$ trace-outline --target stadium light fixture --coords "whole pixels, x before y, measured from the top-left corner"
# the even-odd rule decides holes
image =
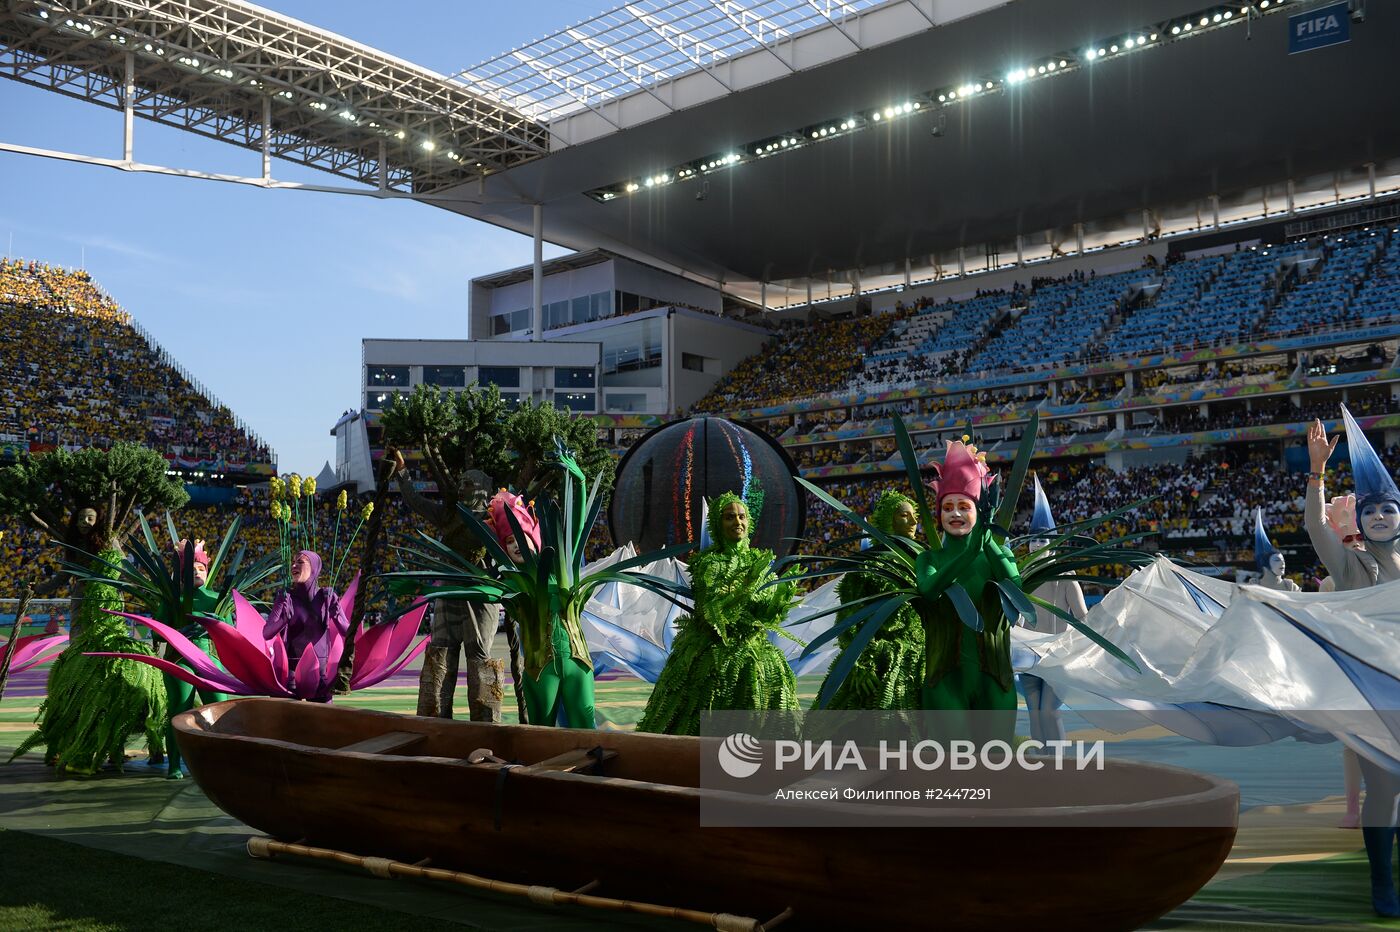
[[[742,154],[714,155],[673,168],[670,174],[643,179],[650,188],[676,180],[687,180],[699,172],[709,172],[742,161],[743,157],[763,158],[786,148],[796,148],[912,114],[916,111],[927,112],[924,103],[934,107],[935,118],[944,119],[942,108],[956,104],[970,96],[999,89],[999,85],[1017,85],[1031,79],[1069,72],[1086,63],[1096,63],[1108,56],[1137,50],[1160,40],[1159,32],[1144,27],[1141,32],[1135,32],[1085,48],[1081,51],[1043,59],[1040,63],[1015,67],[1003,73],[1000,80],[982,77],[974,81],[927,91],[923,100],[910,100],[895,104],[883,104],[846,118],[837,118],[828,124],[808,125],[791,137],[771,138],[747,143]],[[1189,38],[1195,27],[1210,28],[1213,16],[1215,26],[1236,24],[1234,14],[1216,5],[1173,22],[1161,23],[1155,28],[1170,29],[1170,36],[1176,39]],[[600,200],[612,200],[624,193],[632,193],[640,189],[639,180],[626,180],[583,193]],[[1285,0],[1261,0],[1260,7],[1280,8]],[[1244,23],[1253,7],[1245,7],[1237,21]]]

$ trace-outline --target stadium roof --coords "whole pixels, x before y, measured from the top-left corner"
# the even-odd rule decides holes
[[[1288,14],[1302,3],[1203,4],[1203,0],[1035,0],[1000,4],[892,0],[877,4],[816,5],[829,13],[784,36],[759,26],[730,3],[633,4],[463,73],[549,123],[551,155],[485,180],[482,202],[451,208],[527,234],[532,228],[532,204],[543,203],[545,238],[573,248],[604,248],[728,285],[747,282],[879,276],[956,260],[958,247],[1015,254],[1018,233],[1042,246],[1050,236],[1073,243],[1075,223],[1144,229],[1144,214],[1179,205],[1266,191],[1278,211],[1290,186],[1330,189],[1350,171],[1400,155],[1400,126],[1386,88],[1394,82],[1394,48],[1400,47],[1400,4],[1370,4],[1345,47],[1288,55]],[[667,57],[644,59],[641,49],[663,50],[654,35],[637,34],[635,58],[623,60],[609,43],[628,41],[622,17],[699,16],[710,7],[715,28],[738,44],[719,58],[682,61],[675,56],[700,47],[681,35],[692,20],[676,19]],[[798,14],[800,3],[743,4],[781,27],[776,10]],[[521,70],[526,60],[559,69],[551,86]],[[626,66],[610,85],[597,61]]]
[[[377,188],[425,194],[538,158],[547,152],[547,135],[540,123],[456,81],[325,31],[237,0],[10,0],[0,6],[0,75],[120,110],[126,108],[130,84],[132,114],[330,172]]]
[[[1022,250],[1048,257],[1067,241],[1122,242],[1122,229],[1148,231],[1150,219],[1216,209],[1276,213],[1297,192],[1353,192],[1400,154],[1400,121],[1394,120],[1392,50],[1400,45],[1400,4],[1369,4],[1345,47],[1288,55],[1288,16],[1319,7],[1299,0],[1011,0],[635,0],[448,78],[239,0],[10,0],[0,8],[0,75],[49,88],[254,149],[335,172],[390,195],[410,196],[527,234],[541,205],[546,239],[579,250],[605,249],[713,283],[752,300],[763,282],[781,283],[790,299],[803,282],[890,283],[917,267],[930,279],[960,265],[994,267]],[[133,164],[6,145],[1,148],[133,168]]]

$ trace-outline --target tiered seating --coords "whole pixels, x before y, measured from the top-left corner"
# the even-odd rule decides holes
[[[1359,324],[1400,315],[1400,233],[1393,230],[1384,234],[1387,242],[1369,276],[1357,291],[1352,306],[1349,320]]]
[[[166,454],[188,460],[239,464],[271,462],[267,446],[247,431],[230,410],[202,394],[168,362],[168,358],[133,327],[129,315],[92,283],[86,272],[0,260],[0,368],[6,375],[0,386],[0,417],[9,432],[41,445],[107,446],[119,439],[142,442]]]
[[[1306,244],[1291,244],[1286,246],[1241,250],[1222,260],[1217,257],[1187,260],[1168,268],[1156,302],[1138,310],[1108,337],[1108,350],[1112,356],[1139,355],[1220,342],[1241,342],[1250,338],[1275,298],[1282,259],[1306,251]]]
[[[1353,299],[1369,268],[1373,264],[1381,244],[1366,231],[1355,231],[1325,243],[1319,266],[1311,277],[1297,285],[1269,314],[1264,329],[1269,332],[1288,332],[1338,323],[1346,319]]]
[[[985,336],[998,312],[1006,307],[1009,299],[1005,294],[990,294],[955,304],[951,318],[926,341],[917,348],[918,354],[933,355],[938,353],[969,350]],[[945,304],[940,310],[947,309]]]

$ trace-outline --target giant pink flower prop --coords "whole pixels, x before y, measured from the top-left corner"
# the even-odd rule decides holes
[[[68,635],[34,635],[17,638],[14,642],[14,656],[9,660],[11,673],[16,673],[45,662],[57,656],[69,640]],[[0,670],[5,669],[6,659],[10,651],[11,644],[0,644]]]
[[[326,632],[327,656],[323,667],[313,644],[309,644],[292,667],[282,637],[263,638],[265,618],[234,590],[234,625],[198,618],[208,632],[224,669],[177,629],[149,617],[116,612],[164,637],[192,670],[155,656],[98,652],[92,656],[117,656],[145,663],[201,689],[240,695],[272,696],[325,702],[332,698],[335,673],[343,653],[344,639],[333,626]],[[400,671],[426,647],[427,636],[409,650],[427,607],[426,602],[392,622],[354,631],[355,652],[349,685],[351,690],[370,687]],[[358,573],[339,600],[348,617],[352,612],[359,581]]]

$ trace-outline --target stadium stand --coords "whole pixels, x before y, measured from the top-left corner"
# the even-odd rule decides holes
[[[230,472],[238,472],[251,463],[275,463],[269,448],[222,405],[198,389],[172,362],[166,353],[135,328],[129,315],[94,285],[86,272],[0,259],[0,364],[7,375],[0,385],[0,432],[13,442],[27,442],[31,448],[106,446],[119,439],[143,442],[174,460],[220,464]]]

